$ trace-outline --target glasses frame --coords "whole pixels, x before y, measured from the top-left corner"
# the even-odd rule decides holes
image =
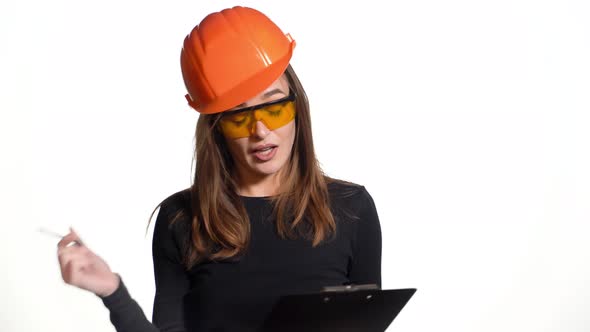
[[[290,91],[289,95],[280,99],[273,101],[260,104],[246,107],[236,110],[223,112],[220,117],[220,119],[238,114],[244,112],[254,111],[262,108],[296,100],[296,95],[294,91]]]

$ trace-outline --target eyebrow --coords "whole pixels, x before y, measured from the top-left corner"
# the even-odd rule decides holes
[[[266,99],[274,95],[275,94],[279,93],[286,94],[283,91],[278,88],[276,88],[272,90],[265,93],[264,93],[263,97]]]
[[[264,99],[267,99],[274,95],[279,93],[284,94],[285,94],[285,92],[278,88],[276,88],[274,89],[264,93],[263,96]],[[236,106],[237,108],[241,108],[246,106],[246,103],[242,103]]]

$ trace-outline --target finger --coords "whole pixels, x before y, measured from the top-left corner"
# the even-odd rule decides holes
[[[77,245],[71,245],[67,246],[63,246],[58,248],[57,252],[58,258],[65,253],[76,252],[81,252],[85,247]]]
[[[78,254],[72,254],[66,255],[61,257],[60,262],[60,270],[62,277],[65,282],[70,283],[74,280],[75,276],[79,274],[79,267],[85,266],[89,264],[89,260],[82,255]]]
[[[74,258],[65,263],[65,264],[61,270],[63,280],[68,284],[77,285],[79,281],[83,271],[91,264],[87,259],[81,258]]]
[[[60,249],[65,247],[72,243],[72,242],[77,243],[81,245],[83,243],[82,242],[79,237],[75,232],[71,232],[66,235],[59,241],[57,246]]]
[[[66,246],[68,245],[60,247],[59,247],[57,252],[58,256],[62,255],[63,253],[74,252],[81,252],[86,253],[91,251],[85,246],[79,245],[74,245]]]
[[[69,246],[71,247],[66,247],[62,249],[58,252],[58,259],[61,265],[68,261],[72,259],[90,259],[90,255],[88,255],[89,251],[84,248],[86,247],[74,246]]]
[[[77,261],[81,261],[88,260],[88,258],[85,254],[78,250],[73,251],[69,250],[63,252],[58,255],[58,259],[60,266],[61,270],[65,269],[66,266],[72,262]],[[65,248],[68,249],[70,248]]]
[[[81,239],[76,231],[71,227],[69,227],[70,232],[74,234],[76,234],[77,237],[76,242],[81,245],[85,245],[83,241]]]

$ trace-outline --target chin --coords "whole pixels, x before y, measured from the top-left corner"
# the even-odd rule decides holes
[[[276,163],[272,163],[274,164],[252,165],[252,170],[261,175],[266,175],[268,176],[273,175],[277,173],[281,170],[282,166],[282,164]]]
[[[287,158],[276,158],[267,162],[259,163],[254,160],[250,160],[249,165],[251,170],[260,175],[264,176],[268,176],[273,175],[277,173],[284,167],[287,162]],[[277,157],[279,156],[274,156]]]

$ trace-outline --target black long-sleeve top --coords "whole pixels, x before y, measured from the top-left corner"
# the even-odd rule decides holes
[[[168,197],[162,204],[154,227],[153,244],[153,257],[156,291],[151,324],[146,318],[138,304],[131,298],[122,280],[118,289],[110,296],[103,298],[103,302],[110,312],[111,321],[118,332],[157,332],[246,331],[256,331],[280,295],[318,292],[322,287],[346,284],[381,284],[381,231],[377,212],[372,198],[363,186],[352,186],[337,182],[328,184],[330,196],[330,205],[336,221],[336,235],[314,248],[309,240],[292,240],[280,238],[275,232],[272,217],[272,204],[267,197],[241,197],[251,222],[251,240],[248,249],[240,258],[216,262],[208,261],[200,263],[189,270],[184,267],[182,258],[191,223],[182,221],[171,224],[170,219],[179,210],[190,211],[190,190],[183,190]]]

